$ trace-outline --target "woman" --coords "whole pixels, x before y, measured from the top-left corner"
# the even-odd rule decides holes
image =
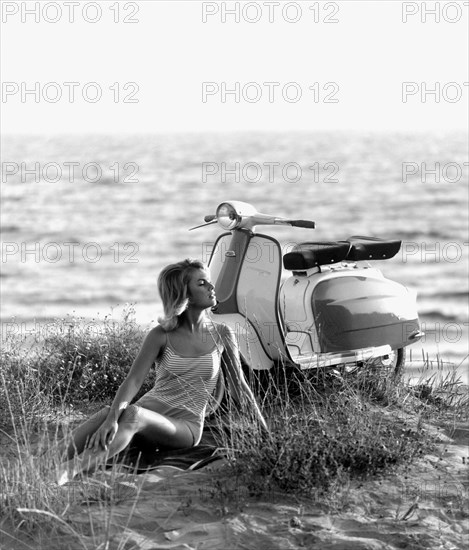
[[[59,484],[64,484],[80,472],[92,470],[127,447],[136,433],[155,448],[159,447],[176,449],[198,445],[202,436],[203,422],[208,400],[217,383],[221,360],[225,363],[227,379],[233,398],[240,404],[245,396],[252,405],[263,427],[267,430],[267,426],[253,395],[242,374],[237,344],[232,330],[226,325],[212,323],[206,311],[216,305],[214,287],[203,264],[194,260],[186,260],[165,267],[158,278],[158,288],[163,304],[165,317],[158,319],[160,324],[149,332],[125,380],[119,388],[111,405],[98,413],[74,431],[67,452],[68,461],[64,463],[59,474]],[[155,387],[133,404],[129,405],[142,385],[146,376],[156,359],[157,363]]]

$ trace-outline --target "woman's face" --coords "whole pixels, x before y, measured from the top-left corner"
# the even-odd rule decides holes
[[[190,280],[188,284],[188,294],[190,301],[190,305],[202,308],[203,309],[211,307],[217,304],[214,287],[210,280],[209,272],[204,269],[194,269],[191,274]]]

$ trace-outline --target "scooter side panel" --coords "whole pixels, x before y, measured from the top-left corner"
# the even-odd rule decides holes
[[[415,342],[410,336],[419,331],[419,325],[415,293],[401,285],[385,278],[381,272],[374,268],[349,267],[329,271],[315,272],[309,275],[292,275],[283,284],[280,302],[285,304],[284,320],[286,329],[286,343],[292,357],[341,352],[388,345],[394,350]]]
[[[358,349],[363,347],[389,345],[394,349],[410,344],[409,336],[420,329],[416,307],[415,296],[402,285],[384,278],[367,277],[365,271],[351,276],[333,278],[319,282],[315,287],[311,297],[311,306],[315,320],[320,352],[331,352]]]

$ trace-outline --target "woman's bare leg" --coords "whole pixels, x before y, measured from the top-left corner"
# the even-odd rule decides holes
[[[107,450],[101,449],[97,451],[86,449],[75,459],[70,460],[65,463],[59,473],[59,484],[64,484],[81,472],[91,471],[126,448],[136,433],[142,434],[148,440],[153,442],[154,446],[163,445],[168,448],[179,448],[190,447],[193,443],[193,437],[192,433],[184,422],[168,418],[163,415],[131,404],[122,414],[119,420],[117,433]]]
[[[57,450],[56,450],[61,458],[65,455],[66,460],[71,460],[75,454],[81,454],[85,449],[87,442],[91,436],[101,425],[107,417],[110,407],[106,406],[72,431],[70,435],[65,438],[60,442]]]

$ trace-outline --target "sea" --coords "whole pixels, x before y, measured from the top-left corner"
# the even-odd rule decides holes
[[[208,260],[210,249],[221,229],[214,225],[191,231],[224,200],[241,200],[253,204],[261,213],[316,221],[316,230],[291,227],[260,228],[278,239],[285,251],[293,242],[342,240],[354,234],[403,240],[401,251],[392,259],[375,263],[386,276],[416,290],[424,339],[409,347],[413,366],[424,360],[457,368],[466,384],[468,365],[468,142],[466,133],[309,132],[90,135],[4,135],[1,139],[1,320],[3,342],[10,334],[48,333],[52,324],[59,325],[74,316],[95,323],[107,316],[117,320],[131,308],[137,322],[145,327],[155,326],[162,309],[156,286],[157,275],[166,264],[188,257]]]

